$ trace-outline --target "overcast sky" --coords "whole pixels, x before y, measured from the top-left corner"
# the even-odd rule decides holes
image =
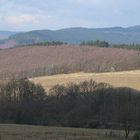
[[[71,27],[87,27],[91,28],[117,26],[121,26],[125,27],[129,26],[138,25],[140,24],[140,0],[0,0],[0,30],[8,30],[25,31],[37,29],[57,29]]]

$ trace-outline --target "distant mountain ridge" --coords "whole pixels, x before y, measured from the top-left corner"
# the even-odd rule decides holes
[[[7,41],[11,40],[16,42],[16,45],[25,45],[32,44],[45,41],[57,41],[66,42],[70,44],[78,44],[82,42],[83,41],[89,41],[104,40],[112,44],[132,44],[132,43],[136,44],[140,44],[140,25],[136,25],[138,26],[133,26],[125,28],[121,27],[100,28],[84,28],[80,27],[68,28],[57,30],[37,30],[26,32],[18,33],[10,35],[10,36]]]
[[[10,31],[0,31],[0,40],[3,39],[5,39],[11,36],[12,35],[16,34],[18,32]]]

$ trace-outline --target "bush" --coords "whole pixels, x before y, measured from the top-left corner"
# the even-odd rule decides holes
[[[95,46],[99,47],[108,48],[109,47],[109,43],[105,41],[101,41],[97,40],[98,41],[91,41],[83,42],[79,45],[86,46],[86,45],[89,46]]]

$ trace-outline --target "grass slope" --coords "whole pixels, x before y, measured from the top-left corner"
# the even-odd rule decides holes
[[[50,76],[39,77],[31,79],[33,81],[36,83],[40,84],[44,87],[46,91],[52,87],[57,84],[67,84],[71,82],[75,82],[77,83],[86,80],[92,79],[97,82],[103,82],[108,83],[116,87],[128,87],[133,88],[139,90],[140,90],[140,70],[135,70],[137,71],[127,71],[117,72],[99,73],[85,73],[79,72],[81,73],[67,74],[62,74],[58,75]]]
[[[116,134],[116,136],[110,136],[110,130],[98,130],[90,129],[72,128],[53,127],[34,126],[22,125],[0,125],[0,139],[3,140],[124,140],[123,135],[123,131],[114,131],[114,134]]]

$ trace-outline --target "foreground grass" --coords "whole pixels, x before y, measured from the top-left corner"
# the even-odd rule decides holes
[[[112,135],[110,135],[110,130],[102,130],[90,129],[72,128],[54,127],[37,126],[19,125],[0,125],[0,140],[124,140],[122,131],[113,131]]]
[[[46,90],[46,91],[50,89],[52,87],[57,84],[65,84],[63,85],[70,83],[70,82],[74,82],[78,83],[83,81],[86,80],[92,79],[97,82],[103,82],[108,83],[114,86],[115,87],[126,87],[133,88],[137,90],[140,90],[140,70],[137,70],[133,71],[127,71],[117,72],[99,73],[85,73],[79,72],[81,73],[67,74],[62,74],[58,75],[48,76],[39,77],[31,79],[33,81],[38,84],[41,84]]]

